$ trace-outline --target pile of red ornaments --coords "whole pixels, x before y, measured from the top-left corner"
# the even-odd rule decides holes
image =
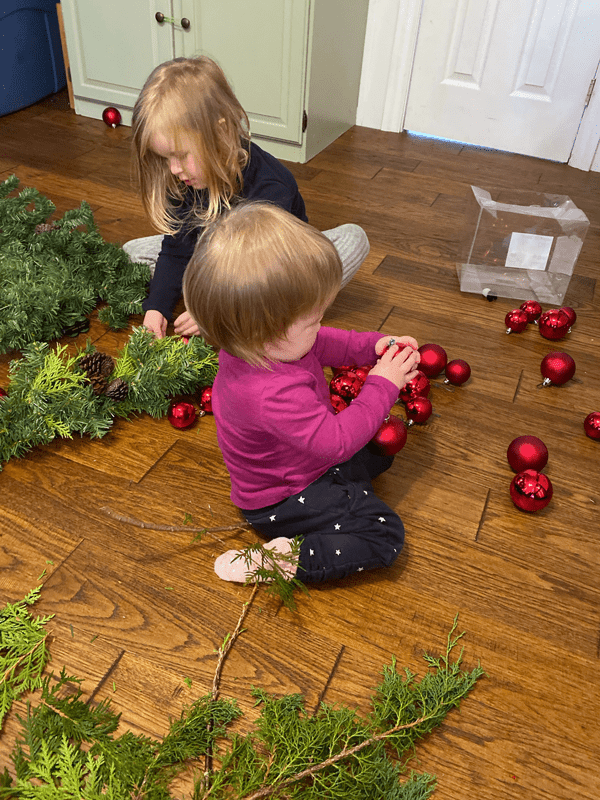
[[[404,385],[399,394],[398,402],[404,403],[407,420],[406,424],[397,417],[390,415],[384,422],[370,444],[379,452],[390,456],[400,451],[406,442],[406,426],[425,423],[433,413],[432,404],[428,397],[431,386],[429,378],[445,372],[445,382],[460,386],[469,379],[471,371],[467,362],[459,359],[448,362],[446,352],[440,345],[429,343],[418,347],[421,359],[416,376]],[[330,400],[336,414],[342,411],[358,396],[371,368],[371,364],[361,366],[342,366],[334,369],[334,376],[330,383]],[[398,352],[411,345],[400,343]]]
[[[540,333],[545,339],[556,340],[561,339],[571,331],[571,326],[575,323],[577,316],[573,308],[567,306],[556,309],[551,309],[543,312],[540,304],[536,301],[531,300],[522,303],[520,307],[507,313],[505,317],[506,333],[519,333],[525,330],[530,322],[537,325]]]
[[[548,462],[548,451],[544,443],[538,438],[534,436],[520,436],[513,440],[507,449],[507,457],[510,467],[517,473],[510,484],[510,496],[516,507],[527,512],[536,512],[547,506],[553,496],[553,488],[550,480],[542,471]]]

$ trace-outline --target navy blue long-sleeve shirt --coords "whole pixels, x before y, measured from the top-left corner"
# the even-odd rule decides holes
[[[164,235],[148,296],[142,305],[144,311],[157,310],[169,321],[174,308],[181,295],[183,276],[193,252],[202,227],[185,225],[174,235]],[[250,147],[250,159],[242,171],[243,187],[239,197],[244,199],[269,201],[286,210],[303,221],[308,221],[304,202],[295,179],[291,172],[275,158],[253,142]],[[183,202],[176,212],[183,219],[189,210],[198,192],[189,186]]]

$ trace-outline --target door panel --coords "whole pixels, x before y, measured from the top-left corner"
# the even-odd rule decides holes
[[[598,65],[600,33],[600,5],[594,0],[506,0],[424,0],[422,16],[404,124],[404,128],[431,135],[564,162],[568,160],[583,111],[588,87]]]
[[[177,40],[182,42],[183,54],[187,56],[198,54],[208,55],[220,64],[250,119],[252,132],[256,134],[297,143],[302,142],[302,117],[307,51],[309,0],[181,0],[182,14],[192,22],[189,30],[177,32]]]
[[[173,57],[173,45],[172,26],[166,23],[160,24],[155,20],[155,12],[160,9],[168,16],[171,6],[170,0],[103,0],[99,2],[90,2],[86,0],[62,0],[63,14],[67,31],[73,86],[75,95],[125,107],[132,107],[147,77],[155,66]]]

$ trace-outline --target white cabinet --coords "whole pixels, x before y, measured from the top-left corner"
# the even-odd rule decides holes
[[[105,106],[113,105],[120,109],[125,125],[131,123],[131,111],[144,82],[154,66],[176,56],[208,55],[221,65],[250,120],[253,138],[279,158],[305,162],[355,123],[368,0],[354,0],[350,7],[347,0],[107,0],[61,0],[76,113],[100,119]]]

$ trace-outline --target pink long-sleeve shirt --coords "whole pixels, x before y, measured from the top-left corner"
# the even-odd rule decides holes
[[[222,350],[219,355],[219,369],[213,386],[212,405],[217,427],[218,442],[231,477],[231,500],[241,509],[255,509],[274,504],[300,492],[334,465],[347,460],[371,440],[398,397],[398,388],[386,378],[369,375],[359,395],[348,407],[336,415],[330,403],[328,383],[323,373],[323,366],[335,367],[350,364],[374,364],[378,357],[374,349],[381,333],[365,333],[322,327],[311,350],[299,361],[274,363],[271,369],[256,367]]]

